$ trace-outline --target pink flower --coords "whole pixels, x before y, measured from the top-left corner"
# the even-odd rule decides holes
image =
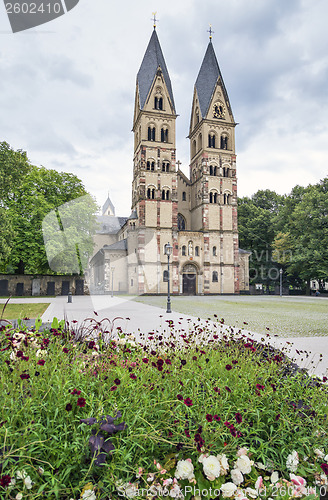
[[[255,488],[256,490],[260,490],[263,486],[263,480],[262,476],[259,476],[255,484]]]
[[[297,476],[291,473],[290,474],[290,478],[294,485],[295,484],[297,486],[302,486],[302,487],[306,486],[306,480],[300,476]]]

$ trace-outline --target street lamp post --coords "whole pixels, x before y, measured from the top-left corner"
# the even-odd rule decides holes
[[[113,266],[111,267],[112,279],[112,292],[111,296],[113,299],[114,295],[114,273],[115,267]]]
[[[284,269],[280,268],[280,297],[282,297],[282,282],[283,270]]]
[[[168,313],[172,313],[171,308],[170,289],[170,264],[169,259],[170,261],[170,255],[172,254],[173,248],[170,244],[171,243],[167,243],[164,247],[164,252],[168,259],[168,271],[167,269],[168,277],[168,289],[167,304],[167,308],[166,312]]]

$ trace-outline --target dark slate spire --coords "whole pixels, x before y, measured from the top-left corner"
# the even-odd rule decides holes
[[[227,92],[223,80],[213,46],[212,42],[210,41],[204,58],[195,84],[199,100],[201,113],[203,118],[207,115],[209,107],[217,81],[220,78],[225,99],[231,109]]]
[[[162,71],[163,75],[169,94],[171,102],[174,111],[175,113],[175,107],[171,83],[168,71],[155,28],[154,29],[137,76],[137,80],[139,87],[140,107],[143,109],[151,87],[159,67]]]

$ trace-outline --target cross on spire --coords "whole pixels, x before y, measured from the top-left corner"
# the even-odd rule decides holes
[[[178,160],[176,163],[178,165],[178,169],[180,169],[180,164],[181,166],[182,162]]]
[[[210,35],[209,39],[212,40],[212,34],[214,34],[214,31],[212,30],[212,26],[210,23],[209,27],[210,25],[210,29],[206,31],[210,33]]]
[[[157,12],[153,12],[153,19],[152,17],[153,25],[154,29],[156,29],[156,23],[160,20],[156,19],[156,16]]]

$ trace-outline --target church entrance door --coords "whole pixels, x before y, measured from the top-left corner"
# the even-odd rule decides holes
[[[196,290],[197,272],[195,266],[194,266],[190,264],[186,266],[185,266],[183,270],[182,281],[182,293],[186,295],[196,295]]]

